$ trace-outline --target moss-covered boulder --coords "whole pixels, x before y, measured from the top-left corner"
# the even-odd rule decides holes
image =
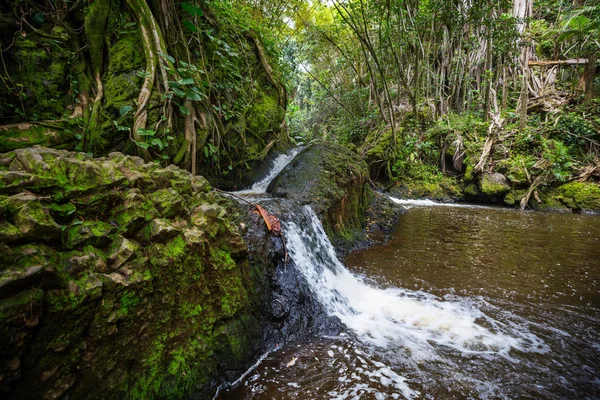
[[[101,399],[209,397],[216,386],[246,369],[265,348],[264,316],[269,314],[269,266],[250,260],[248,248],[235,221],[238,206],[210,188],[204,179],[172,167],[167,168],[117,153],[105,158],[94,159],[84,154],[34,147],[0,155],[0,348],[0,395],[4,398],[42,398]],[[270,241],[263,222],[256,220],[254,236],[263,238],[263,248],[268,248]]]
[[[330,237],[341,242],[346,238],[349,242],[365,226],[364,214],[372,198],[372,192],[368,184],[369,175],[367,165],[358,155],[343,147],[329,143],[313,145],[307,148],[292,161],[271,184],[267,191],[275,196],[287,198],[302,204],[311,204],[319,216],[325,229]]]
[[[479,179],[479,187],[482,194],[488,196],[498,196],[503,195],[510,191],[511,187],[509,182],[505,176],[499,173],[482,173]]]
[[[554,201],[556,201],[572,210],[587,210],[600,211],[600,184],[597,182],[583,182],[573,181],[559,186],[548,193],[548,197]]]

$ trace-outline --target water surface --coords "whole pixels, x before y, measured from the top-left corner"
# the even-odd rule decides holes
[[[420,398],[429,399],[496,398],[589,399],[600,398],[600,216],[523,212],[504,209],[407,205],[391,240],[386,244],[350,254],[341,265],[310,209],[302,219],[285,224],[292,260],[310,283],[314,294],[325,305],[332,317],[340,318],[347,328],[342,336],[286,346],[270,354],[237,388],[222,397],[230,399],[351,399]]]

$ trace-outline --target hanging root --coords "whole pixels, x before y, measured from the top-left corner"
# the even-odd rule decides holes
[[[278,91],[278,105],[284,109],[287,109],[287,92],[285,88],[274,76],[273,70],[269,63],[264,49],[257,35],[254,31],[248,31],[247,36],[251,39],[255,46],[262,66],[269,80],[272,84]]]
[[[488,129],[488,134],[483,148],[482,153],[476,166],[475,167],[475,172],[482,172],[491,154],[494,143],[495,143],[497,131],[501,129],[504,122],[504,120],[500,118],[500,114],[491,114],[492,121]]]
[[[139,28],[146,60],[146,75],[142,87],[138,96],[138,106],[134,116],[134,122],[132,132],[133,139],[136,141],[141,141],[145,140],[138,134],[138,129],[146,129],[148,116],[147,108],[153,91],[155,87],[155,81],[158,70],[162,79],[164,91],[168,91],[168,87],[169,76],[167,68],[172,66],[167,59],[159,60],[159,54],[167,54],[166,46],[162,38],[160,29],[148,5],[145,0],[126,0],[127,5],[132,13],[136,18]],[[146,159],[151,159],[150,155],[147,150],[140,148],[139,150],[142,156]],[[171,115],[170,110],[166,109],[164,114]],[[166,107],[170,109],[170,104]]]

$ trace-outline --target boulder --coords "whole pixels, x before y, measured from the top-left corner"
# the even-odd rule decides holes
[[[328,235],[339,244],[346,238],[351,239],[353,231],[361,231],[365,225],[364,214],[372,198],[372,193],[368,183],[369,178],[367,165],[358,155],[341,146],[330,144],[319,144],[310,146],[292,160],[266,190],[274,196],[290,199],[301,204],[310,204],[319,216]]]
[[[499,173],[482,173],[480,177],[479,183],[479,187],[482,194],[488,196],[498,196],[503,195],[507,193],[511,190],[511,185],[507,178],[503,175]]]

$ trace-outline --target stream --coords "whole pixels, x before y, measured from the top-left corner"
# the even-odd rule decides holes
[[[219,395],[218,399],[464,399],[564,398],[600,399],[600,217],[591,215],[527,212],[481,206],[442,205],[427,201],[392,200],[405,210],[389,243],[352,253],[341,263],[314,212],[307,206],[300,207],[283,222],[291,262],[287,268],[297,268],[309,284],[311,291],[332,318],[339,318],[346,328],[339,336],[316,338],[308,342],[288,344],[269,353],[230,390]]]

